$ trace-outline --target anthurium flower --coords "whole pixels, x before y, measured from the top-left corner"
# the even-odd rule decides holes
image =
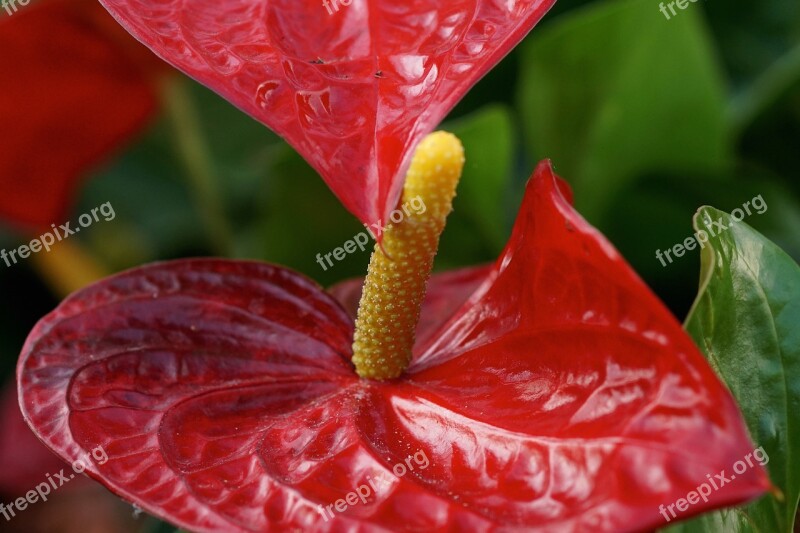
[[[649,530],[667,523],[661,507],[673,505],[719,474],[729,480],[695,500],[683,517],[754,498],[770,485],[758,463],[733,479],[730,467],[754,449],[733,399],[673,317],[604,238],[571,208],[566,187],[544,161],[529,183],[510,241],[496,264],[431,278],[407,364],[395,379],[371,379],[403,359],[402,345],[422,267],[432,260],[438,228],[452,198],[453,179],[464,160],[449,136],[423,142],[409,172],[405,190],[423,194],[429,214],[388,227],[383,245],[374,252],[355,322],[338,300],[305,277],[274,264],[201,258],[154,264],[115,276],[74,294],[37,325],[25,345],[18,367],[21,406],[26,420],[48,446],[68,461],[102,445],[109,459],[86,470],[123,498],[191,531],[492,531],[496,530],[587,531]],[[351,283],[334,291],[350,305],[354,292]]]
[[[167,2],[150,0],[100,0],[103,5],[136,37],[169,63],[227,98],[232,103],[285,138],[320,174],[349,211],[364,223],[383,228],[397,203],[413,150],[422,138],[438,124],[463,95],[531,30],[556,0],[522,0],[511,2],[480,0],[435,1],[355,0],[335,12],[320,0],[260,0]]]
[[[0,131],[3,139],[0,146],[0,218],[24,228],[38,229],[62,221],[76,183],[93,167],[126,142],[145,125],[157,109],[155,78],[164,69],[146,50],[120,28],[98,3],[92,0],[41,0],[26,6],[17,5],[18,11],[11,16],[0,16],[0,48],[3,52],[3,75],[0,79]]]

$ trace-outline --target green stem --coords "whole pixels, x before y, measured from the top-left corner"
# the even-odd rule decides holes
[[[228,257],[232,251],[232,232],[225,215],[219,192],[216,188],[216,182],[208,144],[204,138],[192,97],[188,89],[186,80],[178,77],[173,77],[164,83],[162,92],[167,112],[175,133],[176,148],[184,167],[194,199],[206,226],[215,253]]]
[[[730,108],[731,124],[734,138],[738,139],[760,114],[770,107],[794,83],[800,78],[800,44],[798,44],[770,66],[749,88],[733,100]]]

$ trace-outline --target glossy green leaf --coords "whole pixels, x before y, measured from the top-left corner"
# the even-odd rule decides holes
[[[649,1],[607,1],[564,15],[557,22],[540,30],[523,45],[521,85],[518,94],[528,150],[537,159],[552,158],[557,171],[575,186],[577,207],[590,220],[599,224],[614,196],[621,188],[649,171],[710,173],[717,172],[729,162],[731,149],[727,134],[725,86],[699,9],[687,9],[668,21],[655,3]]]
[[[800,492],[800,474],[796,457],[800,450],[800,316],[800,266],[771,242],[743,222],[735,222],[729,214],[704,206],[695,217],[695,229],[715,234],[701,252],[701,280],[699,296],[686,322],[686,328],[735,396],[746,419],[753,441],[765,451],[769,459],[767,466],[772,481],[779,491],[741,508],[712,513],[675,527],[671,532],[792,532]]]

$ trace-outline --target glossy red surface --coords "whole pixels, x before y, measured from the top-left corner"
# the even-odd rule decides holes
[[[334,12],[323,6],[322,0],[164,0],[101,0],[111,13],[133,34],[165,60],[212,89],[285,138],[317,170],[346,207],[364,223],[386,222],[400,195],[403,177],[417,142],[430,132],[475,82],[514,47],[546,13],[556,0],[457,0],[446,2],[430,0],[356,0]]]
[[[754,449],[734,401],[677,322],[610,245],[571,208],[547,162],[542,164],[529,184],[511,241],[491,270],[471,270],[434,281],[434,307],[449,283],[462,306],[442,309],[426,327],[436,329],[418,342],[411,367],[401,379],[383,383],[358,380],[349,362],[353,321],[339,303],[309,280],[276,265],[220,260],[188,260],[147,266],[108,279],[73,295],[37,325],[25,345],[18,367],[20,399],[26,419],[48,445],[67,460],[101,444],[110,460],[90,468],[91,474],[119,494],[167,520],[194,531],[254,532],[259,531],[495,531],[506,528],[556,532],[649,530],[665,524],[658,508],[674,502]],[[693,513],[754,498],[769,486],[764,470],[755,466],[690,508]],[[373,480],[382,479],[365,499],[323,518],[319,511]],[[402,463],[407,471],[398,476],[391,472]]]
[[[90,0],[43,0],[24,6],[17,4],[18,12],[8,17],[4,10],[0,16],[0,48],[3,54],[0,81],[0,191],[0,217],[19,226],[35,229],[48,228],[53,223],[62,223],[76,183],[144,126],[157,109],[155,87],[147,75],[155,62],[142,54],[143,48],[121,30],[97,2]]]

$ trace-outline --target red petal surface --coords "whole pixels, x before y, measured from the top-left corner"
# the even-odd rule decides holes
[[[370,411],[363,421],[364,433],[396,455],[403,449],[425,449],[437,474],[430,473],[438,492],[460,491],[460,501],[500,520],[545,524],[548,530],[636,530],[666,525],[658,506],[672,504],[724,469],[730,474],[733,464],[754,450],[735,402],[678,323],[605,238],[574,211],[548,161],[543,162],[530,182],[510,242],[487,280],[427,347],[419,346],[402,391],[393,389],[391,398],[372,399],[381,408]],[[690,508],[691,514],[753,498],[770,486],[763,468],[753,468]],[[441,468],[479,470],[481,476],[443,478]],[[404,434],[402,444],[390,435]],[[445,447],[442,442],[459,443]]]
[[[452,316],[436,325],[438,332],[420,344],[407,376],[388,383],[357,380],[349,362],[352,320],[334,299],[301,276],[271,265],[217,260],[195,260],[156,264],[113,277],[72,296],[36,326],[26,344],[17,370],[24,416],[47,444],[69,461],[102,444],[110,460],[90,467],[91,475],[144,508],[192,531],[420,531],[488,531],[517,527],[553,532],[647,530],[664,524],[658,505],[670,505],[753,450],[732,398],[677,323],[603,237],[577,216],[563,196],[548,164],[541,165],[530,184],[509,247],[488,274],[479,270],[432,285],[442,289],[453,282],[457,302],[465,301],[464,287],[474,291]],[[753,498],[769,486],[763,468],[753,467],[691,508],[692,513]],[[323,517],[320,511],[362,487],[366,495]]]
[[[19,11],[11,16],[0,10],[0,48],[3,52],[3,74],[0,78],[0,191],[0,217],[17,224],[37,228],[62,222],[75,185],[90,169],[142,128],[156,110],[156,95],[144,71],[152,67],[153,59],[142,59],[143,48],[118,27],[97,2],[90,0],[44,0],[25,6],[18,5]]]
[[[364,223],[385,222],[398,200],[405,171],[416,143],[434,128],[466,91],[519,42],[556,0],[458,0],[447,2],[428,0],[354,0],[331,15],[321,0],[100,0],[128,30],[168,62],[224,96],[228,100],[284,137],[314,166],[346,207]]]

